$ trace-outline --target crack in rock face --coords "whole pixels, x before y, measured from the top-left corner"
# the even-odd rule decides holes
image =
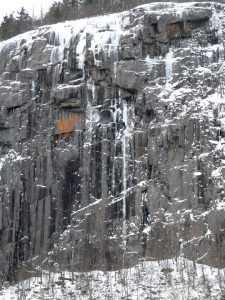
[[[126,12],[46,26],[0,43],[0,266],[0,279],[11,281],[28,277],[39,266],[53,270],[62,269],[85,271],[94,269],[111,270],[135,265],[139,259],[161,260],[180,256],[215,267],[225,267],[225,205],[224,198],[225,162],[225,98],[224,94],[225,72],[225,5],[205,3],[159,3],[140,6]]]

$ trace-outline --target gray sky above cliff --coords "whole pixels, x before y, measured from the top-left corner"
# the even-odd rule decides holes
[[[14,11],[15,12],[17,12],[23,5],[32,17],[33,15],[33,10],[35,16],[39,16],[41,11],[41,7],[43,8],[43,12],[46,12],[47,10],[54,1],[55,0],[0,0],[0,22],[2,22],[3,18],[6,14],[9,14]]]

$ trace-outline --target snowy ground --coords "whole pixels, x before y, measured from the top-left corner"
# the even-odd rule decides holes
[[[113,300],[125,299],[129,300],[152,299],[190,300],[209,299],[222,300],[225,295],[225,269],[220,270],[203,265],[194,265],[193,262],[180,258],[181,259],[155,262],[140,262],[140,264],[132,268],[118,271],[106,272],[97,271],[86,273],[70,273],[56,274],[45,272],[42,276],[21,282],[17,285],[11,286],[5,286],[0,293],[0,300],[20,299],[33,300],[40,299],[57,300],[66,299],[64,300],[104,299],[109,299]]]

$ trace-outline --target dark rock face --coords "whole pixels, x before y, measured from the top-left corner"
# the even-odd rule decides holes
[[[1,80],[0,87],[0,253],[1,276],[3,280],[13,280],[38,266],[82,270],[95,268],[110,269],[135,264],[139,258],[162,259],[183,255],[198,262],[202,262],[219,267],[225,265],[224,238],[225,215],[224,194],[225,165],[224,154],[224,70],[225,6],[206,3],[176,5],[171,3],[140,6],[125,13],[44,27],[1,44],[0,63]]]

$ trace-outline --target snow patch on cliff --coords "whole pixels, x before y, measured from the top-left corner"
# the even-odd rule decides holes
[[[0,173],[4,165],[4,164],[8,163],[7,164],[16,162],[26,159],[20,155],[15,151],[14,150],[10,150],[8,153],[0,157]],[[0,174],[0,181],[1,179],[1,172]]]

